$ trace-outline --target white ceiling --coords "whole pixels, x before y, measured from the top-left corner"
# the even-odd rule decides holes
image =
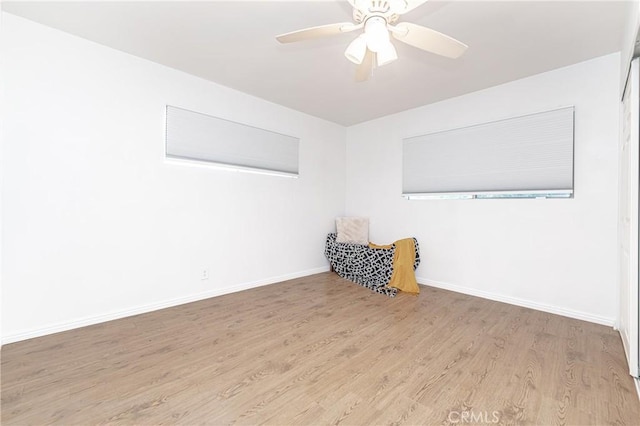
[[[294,109],[344,125],[350,125],[496,85],[621,50],[625,18],[632,8],[629,1],[489,1],[433,0],[403,16],[400,20],[421,24],[449,35],[469,45],[468,51],[458,60],[447,59],[395,42],[400,60],[375,70],[372,79],[364,83],[354,82],[355,66],[343,57],[343,50],[358,33],[343,34],[330,38],[285,45],[276,42],[275,35],[307,27],[351,20],[351,9],[346,1],[254,1],[108,2],[86,1],[62,2],[4,1],[3,10],[117,49],[145,58]]]

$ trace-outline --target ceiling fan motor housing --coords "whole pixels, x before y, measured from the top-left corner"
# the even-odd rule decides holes
[[[399,16],[392,8],[392,0],[356,0],[353,12],[353,19],[358,24],[366,22],[370,17],[377,16],[383,18],[389,24],[393,24],[398,20]]]

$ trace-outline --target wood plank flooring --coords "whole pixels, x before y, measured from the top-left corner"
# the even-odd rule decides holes
[[[334,273],[325,273],[4,346],[2,350],[1,419],[3,425],[50,424],[256,424],[291,425],[332,424],[368,425],[379,424],[472,424],[567,425],[640,424],[640,404],[627,368],[619,335],[608,327],[423,286],[419,297],[403,294],[391,299],[339,278]]]

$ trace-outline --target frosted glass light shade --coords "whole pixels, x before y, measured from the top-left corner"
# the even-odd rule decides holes
[[[347,59],[356,64],[361,64],[365,56],[367,47],[367,43],[365,34],[362,34],[351,42],[345,51],[345,55]]]
[[[377,66],[379,67],[387,64],[394,61],[398,58],[396,50],[392,43],[389,42],[379,50],[376,55],[377,59]]]
[[[390,43],[389,34],[386,21],[384,18],[375,16],[367,19],[365,26],[365,33],[367,42],[367,46],[371,51],[376,53]]]

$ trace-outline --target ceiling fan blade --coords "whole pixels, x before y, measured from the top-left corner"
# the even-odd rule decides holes
[[[352,31],[362,27],[362,25],[356,25],[347,21],[346,23],[338,23],[312,27],[287,33],[276,36],[276,39],[281,43],[288,43],[301,41],[311,39],[344,33]]]
[[[434,30],[418,25],[405,22],[401,22],[394,27],[389,25],[393,37],[400,41],[423,50],[450,58],[458,58],[465,52],[468,47],[467,45],[451,37]]]
[[[364,57],[362,62],[356,69],[355,80],[358,82],[362,82],[366,81],[370,78],[373,66],[375,59],[375,54],[368,49],[367,49]]]

